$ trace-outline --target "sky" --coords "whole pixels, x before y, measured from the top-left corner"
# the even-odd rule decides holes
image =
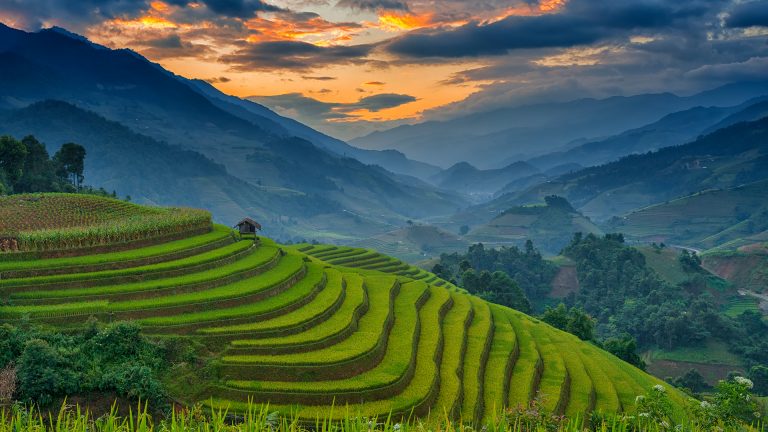
[[[474,112],[524,104],[669,91],[685,95],[730,82],[768,78],[768,0],[241,0],[0,0],[0,22],[29,31],[58,25],[111,48],[130,48],[181,76],[204,79],[226,93],[250,99],[344,140],[404,124],[446,119]]]

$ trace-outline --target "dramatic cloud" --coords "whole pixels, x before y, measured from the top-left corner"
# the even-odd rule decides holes
[[[768,1],[762,1],[761,0],[736,4],[733,9],[729,11],[729,15],[726,20],[727,26],[734,28],[743,28],[755,26],[759,26],[768,27]]]
[[[388,44],[388,52],[408,57],[442,57],[453,58],[504,55],[513,50],[523,49],[566,48],[591,44],[610,38],[624,35],[630,31],[668,27],[692,17],[697,17],[708,11],[692,2],[668,3],[646,1],[624,2],[613,2],[598,0],[572,0],[561,13],[526,16],[512,15],[495,22],[472,22],[458,28],[418,30],[400,37]]]
[[[432,119],[439,119],[521,104],[666,91],[688,94],[734,81],[764,79],[768,74],[768,0],[364,0],[0,0],[0,22],[28,29],[57,25],[82,33],[94,41],[115,48],[128,47],[181,75],[208,77],[207,81],[237,95],[286,93],[264,99],[266,105],[337,136],[350,137],[388,126]]]
[[[222,56],[220,60],[230,65],[237,70],[264,70],[268,71],[281,70],[309,71],[323,66],[356,63],[364,63],[374,45],[336,46],[323,47],[309,43],[294,41],[275,41],[267,42],[250,43],[233,54]]]
[[[339,0],[336,5],[338,7],[343,7],[360,10],[378,11],[381,10],[398,10],[405,11],[409,10],[408,4],[406,2],[398,0]]]

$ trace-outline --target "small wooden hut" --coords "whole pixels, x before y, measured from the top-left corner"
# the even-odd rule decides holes
[[[243,235],[247,234],[251,234],[255,235],[257,231],[262,229],[262,227],[259,223],[254,220],[250,218],[245,218],[236,224],[240,234]]]

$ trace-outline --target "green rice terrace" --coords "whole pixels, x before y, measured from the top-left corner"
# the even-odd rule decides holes
[[[103,322],[130,320],[140,323],[147,334],[161,338],[172,335],[196,339],[210,351],[217,366],[215,375],[199,381],[194,375],[177,377],[178,385],[169,385],[173,398],[183,403],[201,403],[243,412],[250,402],[271,404],[276,410],[307,418],[345,415],[344,409],[331,410],[331,406],[349,406],[348,410],[366,415],[425,415],[432,411],[466,421],[487,420],[504,407],[525,404],[537,395],[554,412],[574,416],[592,411],[617,412],[632,410],[636,397],[661,382],[592,345],[516,311],[479,300],[430,273],[371,250],[327,245],[282,246],[267,238],[235,235],[230,228],[212,224],[206,213],[189,210],[146,208],[114,200],[85,196],[43,195],[0,198],[0,229],[18,234],[18,249],[0,254],[0,323],[27,319],[66,328],[84,325],[93,315]],[[681,394],[669,392],[677,407],[685,403]],[[62,251],[68,252],[39,256],[29,252]],[[115,249],[93,248],[114,243]]]

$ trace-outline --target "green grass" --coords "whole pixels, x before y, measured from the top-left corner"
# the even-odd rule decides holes
[[[125,301],[102,301],[105,311],[119,312],[154,309],[199,303],[207,303],[225,299],[234,298],[255,294],[266,290],[289,278],[302,268],[302,257],[289,255],[280,260],[277,266],[260,276],[202,291],[195,291],[181,294]],[[35,316],[45,316],[53,310],[60,311],[67,310],[73,313],[81,313],[83,308],[83,302],[72,302],[70,303],[34,305],[8,306],[0,306],[0,314],[7,314],[13,316],[28,314]],[[166,279],[159,285],[163,287],[171,287],[179,285],[171,283],[171,279]],[[101,287],[111,292],[129,285],[119,285],[111,287]],[[177,279],[194,282],[194,275],[187,275]],[[226,275],[225,267],[216,270]],[[148,283],[140,286],[153,286]],[[40,295],[51,295],[49,294],[34,293]],[[67,293],[69,298],[75,296]],[[243,264],[244,259],[237,263]],[[153,288],[145,288],[144,290],[149,290]],[[153,289],[158,289],[157,285]]]
[[[259,315],[278,310],[288,306],[311,294],[320,282],[324,273],[320,267],[313,265],[308,265],[307,273],[301,280],[286,291],[261,301],[228,308],[215,308],[199,312],[189,313],[184,313],[180,315],[160,316],[140,320],[144,325],[155,326],[180,325],[194,323],[218,321],[246,317],[255,317]],[[261,289],[256,289],[257,292],[281,282],[286,276],[274,274],[274,278],[266,278],[266,274],[256,279],[262,284]],[[217,297],[205,299],[209,301]],[[181,301],[189,301],[188,298]]]
[[[142,276],[154,273],[190,268],[218,261],[246,251],[253,246],[252,242],[238,242],[207,252],[182,259],[124,269],[99,271],[84,273],[71,273],[60,275],[8,279],[0,280],[0,291],[7,291],[11,287],[22,285],[26,286],[35,285],[45,289],[45,285],[76,281],[96,281],[101,279],[121,277],[135,275]]]
[[[343,275],[347,281],[347,294],[343,303],[339,310],[328,320],[303,332],[297,334],[259,339],[243,339],[231,341],[232,347],[246,349],[256,347],[270,347],[277,348],[294,347],[298,348],[310,344],[320,343],[341,333],[355,322],[354,315],[363,305],[367,290],[363,287],[363,278],[358,275]]]
[[[713,340],[709,340],[704,346],[694,347],[679,347],[671,350],[665,349],[656,349],[651,351],[651,360],[665,360],[683,362],[689,362],[707,364],[721,364],[737,366],[741,366],[741,360],[738,356],[730,352],[728,345],[724,342]]]
[[[187,285],[213,282],[222,278],[251,270],[264,265],[274,259],[279,250],[273,246],[262,246],[249,255],[233,263],[212,269],[170,278],[113,285],[78,288],[70,288],[55,290],[48,290],[13,292],[9,297],[19,299],[52,299],[97,296],[103,296],[143,292],[159,291],[170,288],[178,288]],[[279,271],[295,263],[296,259],[301,259],[294,256],[294,259],[286,261],[283,258],[273,270]]]
[[[342,298],[345,292],[342,275],[339,271],[332,269],[327,269],[326,274],[328,279],[324,290],[312,301],[304,306],[293,312],[270,319],[242,324],[234,325],[205,328],[198,330],[199,333],[208,334],[217,334],[272,331],[297,326],[315,319],[327,311]]]
[[[350,337],[332,346],[306,353],[274,355],[233,355],[223,356],[222,361],[232,363],[240,363],[294,365],[312,365],[333,363],[353,359],[373,350],[376,346],[390,311],[389,299],[391,294],[389,288],[393,286],[395,280],[390,277],[384,277],[377,280],[367,281],[370,303],[370,311],[360,319],[359,329]],[[412,305],[421,294],[419,290],[411,290],[401,289],[400,293],[395,299],[395,308],[403,308],[410,304]]]
[[[730,298],[724,308],[723,313],[732,318],[736,317],[747,311],[752,311],[759,312],[758,301],[752,297],[744,296]]]

